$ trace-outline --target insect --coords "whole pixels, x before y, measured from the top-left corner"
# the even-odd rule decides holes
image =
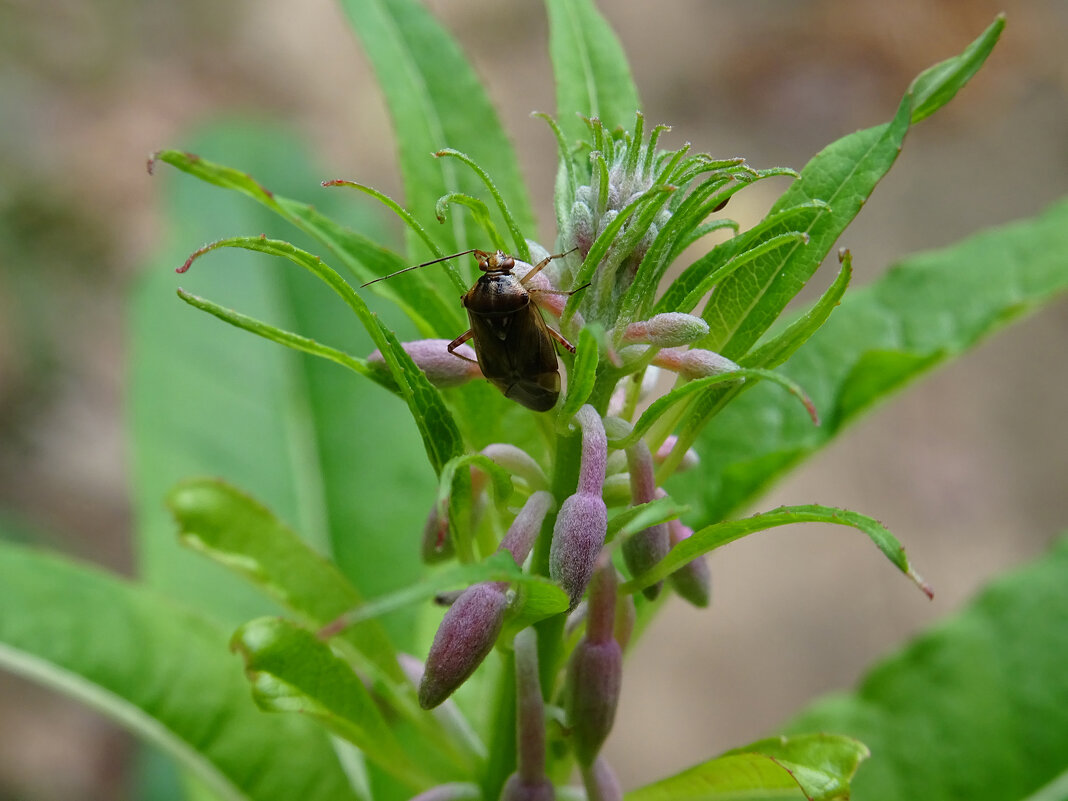
[[[518,263],[515,258],[499,250],[493,253],[473,249],[395,272],[364,285],[413,269],[471,253],[476,256],[482,276],[460,299],[468,313],[470,329],[447,345],[448,352],[459,358],[475,362],[455,350],[470,339],[475,352],[477,362],[484,376],[508,398],[535,411],[544,412],[553,408],[560,394],[560,377],[553,339],[574,354],[574,346],[547,324],[531,298],[532,293],[570,295],[586,287],[565,291],[529,287],[530,281],[554,259],[564,257],[567,253],[550,255],[533,267],[521,278],[512,273]]]

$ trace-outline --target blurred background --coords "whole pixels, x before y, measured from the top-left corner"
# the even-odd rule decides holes
[[[0,0],[0,518],[33,528],[46,544],[127,574],[133,565],[123,416],[123,297],[162,237],[161,181],[145,174],[148,153],[181,143],[222,115],[283,122],[306,142],[324,171],[306,180],[349,176],[400,197],[388,118],[366,62],[340,11],[330,0],[231,2]],[[631,656],[620,714],[607,751],[628,788],[767,733],[817,694],[853,685],[873,661],[931,622],[955,610],[994,574],[1042,552],[1068,521],[1064,354],[1068,309],[1063,302],[1003,333],[878,411],[772,491],[760,507],[812,501],[850,507],[877,517],[895,531],[938,594],[930,603],[897,574],[862,536],[810,526],[769,531],[714,554],[714,608],[699,613],[673,600]],[[888,120],[913,76],[962,49],[1003,9],[988,0],[903,0],[899,2],[676,0],[670,3],[601,2],[630,58],[648,121],[674,126],[665,144],[747,159],[755,166],[802,166],[818,149],[844,134]],[[1068,5],[1061,0],[1017,0],[1008,10],[1008,28],[985,68],[950,106],[911,131],[902,157],[841,242],[853,250],[858,286],[910,252],[947,245],[983,228],[1035,214],[1068,190]],[[0,674],[0,801],[138,798],[131,775],[137,749],[125,733],[91,712],[26,682]],[[528,114],[555,108],[544,13],[539,3],[494,4],[485,0],[435,0],[429,4],[474,62],[516,143],[543,227],[550,223],[556,145],[544,125]],[[755,222],[785,185],[767,181],[738,195],[729,210],[743,225]]]

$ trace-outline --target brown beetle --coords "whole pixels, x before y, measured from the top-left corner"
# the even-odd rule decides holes
[[[475,249],[444,258],[474,254],[483,273],[474,286],[460,298],[468,313],[471,328],[446,346],[455,357],[472,361],[454,350],[471,339],[479,366],[484,376],[508,398],[535,411],[544,412],[553,408],[560,394],[560,377],[553,339],[573,354],[575,347],[546,323],[536,305],[531,302],[531,294],[535,292],[569,295],[585,287],[568,292],[528,287],[529,281],[554,259],[568,254],[549,255],[520,278],[512,273],[517,260],[501,251],[490,253]],[[446,260],[438,259],[400,272]]]

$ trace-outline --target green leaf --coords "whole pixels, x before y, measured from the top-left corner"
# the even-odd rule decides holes
[[[750,534],[783,525],[805,522],[818,522],[850,526],[866,534],[887,558],[916,584],[928,597],[933,597],[933,592],[913,568],[906,556],[904,549],[895,537],[876,520],[853,511],[818,505],[780,506],[779,508],[743,519],[713,524],[700,529],[691,536],[675,545],[670,552],[647,572],[633,578],[622,586],[621,592],[636,592],[659,581],[699,556]]]
[[[191,153],[173,150],[164,150],[155,154],[153,158],[173,166],[208,183],[246,195],[286,220],[330,249],[344,266],[363,284],[409,265],[403,258],[365,236],[340,225],[310,205],[281,196],[267,189],[249,175],[236,169],[218,164]],[[417,280],[405,282],[403,292],[394,284],[376,283],[376,291],[401,307],[426,337],[447,336],[463,324],[463,317],[457,304],[447,301],[453,294],[442,291],[441,283],[431,281],[428,274],[420,272]]]
[[[842,267],[836,279],[816,304],[772,339],[747,354],[743,360],[744,366],[770,369],[780,366],[824,324],[832,312],[841,302],[852,276],[852,261],[849,251],[843,251],[840,255]]]
[[[129,395],[131,466],[140,568],[149,583],[227,623],[230,629],[252,617],[278,611],[276,606],[221,568],[180,546],[162,499],[175,483],[191,475],[216,475],[269,502],[273,512],[318,551],[330,555],[366,598],[390,591],[417,577],[421,567],[415,558],[425,517],[433,498],[433,473],[422,461],[419,435],[404,405],[376,385],[323,360],[310,358],[230,328],[176,300],[174,268],[184,261],[192,245],[239,231],[293,230],[272,211],[256,204],[235,203],[233,195],[168,172],[156,179],[167,193],[168,244],[143,272],[130,302]],[[197,269],[181,279],[186,288],[350,353],[364,355],[376,347],[345,305],[336,301],[314,277],[298,270],[269,268],[262,255],[232,250],[215,269]],[[323,174],[304,159],[301,144],[261,123],[218,125],[188,144],[192,150],[215,153],[258,175],[272,187],[295,198],[308,190],[319,195],[323,213],[345,202],[345,195],[318,190],[308,177]],[[418,649],[412,618],[399,614],[385,623],[397,648]],[[382,311],[392,326],[405,326],[404,316],[388,305]],[[353,464],[374,464],[354,479]],[[362,222],[350,209],[344,213],[353,225]],[[297,232],[297,243],[315,244]]]
[[[46,553],[0,543],[0,666],[82,701],[166,751],[221,798],[230,801],[280,801],[297,798],[319,801],[356,798],[329,742],[319,727],[297,717],[275,718],[264,716],[252,703],[237,661],[228,652],[225,632],[188,609],[124,581]]]
[[[245,624],[232,636],[231,647],[245,659],[245,669],[252,686],[254,701],[267,712],[299,712],[302,717],[312,718],[355,745],[370,759],[397,779],[418,790],[432,782],[401,745],[360,678],[344,660],[335,654],[326,643],[307,630],[279,618],[261,618]]]
[[[749,502],[777,476],[825,444],[858,415],[923,372],[959,354],[1009,322],[1037,309],[1068,289],[1062,254],[1068,251],[1068,201],[1060,201],[1037,218],[986,231],[949,248],[913,256],[894,267],[875,284],[849,293],[827,322],[780,370],[805,386],[823,417],[823,425],[816,429],[773,388],[756,386],[730,403],[702,433],[695,446],[705,458],[699,475],[683,474],[674,478],[669,491],[695,506],[699,522],[720,520]]]
[[[505,551],[499,551],[479,563],[450,566],[429,574],[421,580],[395,592],[360,605],[342,615],[322,631],[322,635],[333,636],[346,627],[426,601],[445,592],[483,582],[504,582],[537,585],[556,589],[562,596],[563,592],[543,576],[525,573],[516,565],[511,554]],[[554,595],[551,591],[538,591],[538,597],[542,598]]]
[[[640,107],[639,99],[624,52],[616,36],[591,0],[545,0],[549,18],[550,52],[556,83],[558,124],[572,144],[589,133],[578,115],[588,118],[600,118],[607,130],[631,126]]]
[[[703,315],[712,329],[701,345],[736,360],[743,356],[779,316],[787,304],[807,282],[847,225],[851,222],[896,159],[912,120],[914,107],[922,110],[925,117],[949,100],[981,64],[996,43],[1004,22],[1000,19],[962,54],[922,74],[906,93],[892,122],[852,134],[828,146],[808,163],[799,177],[772,207],[769,215],[805,202],[821,200],[830,206],[828,213],[819,215],[805,231],[809,236],[809,242],[769,254],[743,273],[736,273],[721,283],[709,300]]]
[[[191,256],[184,267],[188,267],[194,259],[212,250],[223,248],[240,248],[282,257],[303,268],[324,282],[348,305],[373,339],[408,405],[423,438],[424,446],[435,472],[439,473],[446,462],[461,453],[462,443],[458,428],[440,394],[401,346],[395,335],[373,314],[362,299],[342,277],[321,259],[285,241],[269,239],[262,237],[235,237],[219,240],[202,248]]]
[[[595,386],[599,351],[598,337],[591,328],[585,327],[579,333],[574,360],[568,373],[568,381],[566,395],[560,406],[557,419],[565,426],[588,400]]]
[[[743,801],[747,799],[810,799],[814,801],[828,801],[850,798],[850,781],[861,761],[870,755],[863,743],[845,737],[820,734],[766,739],[732,751],[688,769],[679,774],[627,793],[624,801]]]
[[[367,360],[357,357],[298,334],[281,329],[187,292],[179,287],[177,294],[183,301],[194,307],[207,312],[229,324],[271,341],[302,352],[329,360],[348,368],[360,375],[370,379],[390,390],[395,390],[397,386],[386,378],[381,372],[370,367]]]
[[[322,626],[364,601],[361,595],[333,564],[315,552],[266,508],[244,493],[218,479],[196,478],[181,482],[167,496],[167,505],[180,527],[179,535],[184,545],[205,555],[248,579],[286,608],[298,614],[309,624]],[[376,622],[369,621],[346,631],[346,639],[385,674],[398,681],[405,680],[390,642]]]
[[[416,0],[344,0],[342,5],[372,62],[394,124],[407,207],[434,235],[447,253],[479,246],[482,235],[475,223],[456,216],[450,226],[440,226],[433,217],[437,198],[456,191],[477,197],[485,188],[478,176],[450,159],[435,159],[432,154],[447,147],[462,151],[486,171],[506,199],[519,229],[531,231],[535,228],[530,202],[513,149],[485,90],[455,41]]]
[[[913,98],[911,123],[915,124],[929,116],[950,101],[981,67],[997,42],[1005,26],[1005,14],[1001,13],[982,35],[958,56],[946,60],[927,69],[913,81],[909,91]]]
[[[1048,785],[1051,793],[1068,768],[1068,676],[1063,659],[1068,649],[1068,541],[1063,538],[1048,555],[993,582],[959,614],[937,626],[870,671],[855,692],[822,699],[787,726],[791,730],[825,729],[860,737],[870,746],[873,757],[859,771],[854,784],[857,801],[902,801],[921,797],[927,801],[1022,799]],[[1046,796],[1062,800],[1063,794]]]

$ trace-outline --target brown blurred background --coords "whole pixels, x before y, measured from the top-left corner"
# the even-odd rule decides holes
[[[285,118],[304,135],[329,175],[354,177],[399,196],[387,117],[363,55],[331,0],[210,3],[119,0],[0,0],[0,508],[51,532],[53,545],[121,571],[131,570],[130,519],[124,470],[122,308],[124,290],[161,235],[158,187],[144,172],[145,156],[222,112]],[[607,753],[628,788],[765,734],[816,694],[852,685],[871,662],[931,621],[954,611],[991,575],[1040,553],[1068,521],[1064,356],[1068,311],[1063,302],[1006,332],[873,415],[760,503],[826,502],[874,514],[897,533],[938,595],[928,603],[859,535],[810,526],[778,530],[748,539],[714,555],[714,609],[698,613],[674,601],[635,651],[625,677],[623,707]],[[667,141],[723,156],[745,155],[754,166],[802,166],[817,149],[846,133],[888,120],[913,75],[960,50],[1002,9],[988,0],[805,1],[675,0],[658,4],[602,1],[629,54],[648,120],[675,126]],[[1010,25],[987,65],[951,105],[910,132],[903,156],[842,241],[853,250],[859,285],[911,251],[947,245],[983,227],[1035,214],[1068,188],[1068,5],[1061,0],[1019,0],[1007,8]],[[106,720],[25,682],[0,674],[0,800],[131,799],[131,741]],[[550,222],[555,143],[529,111],[554,109],[543,9],[539,3],[438,0],[429,4],[462,44],[487,84],[516,143],[544,227]],[[752,223],[783,187],[766,182],[738,196],[730,211],[744,223]]]

